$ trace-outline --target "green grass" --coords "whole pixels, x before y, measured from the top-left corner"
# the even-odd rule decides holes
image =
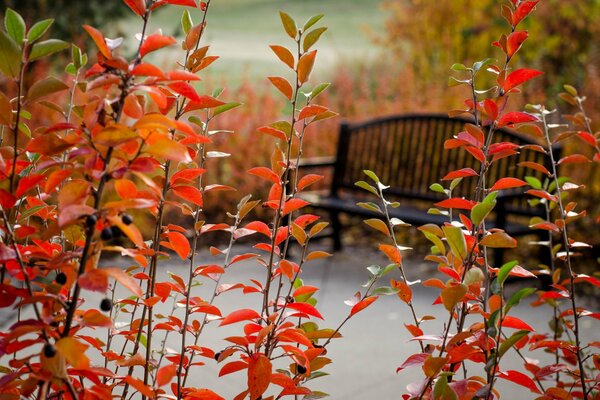
[[[244,75],[252,79],[285,72],[285,67],[277,61],[274,55],[268,47],[269,44],[279,44],[291,47],[292,42],[282,29],[278,11],[283,10],[292,16],[300,26],[313,15],[322,13],[326,15],[317,26],[325,26],[329,28],[317,45],[318,52],[316,74],[321,79],[326,79],[332,72],[333,67],[340,62],[350,62],[376,56],[378,50],[369,37],[367,31],[380,31],[385,17],[380,7],[382,0],[213,0],[209,9],[208,24],[204,42],[211,45],[211,53],[221,57],[210,69],[212,78],[218,80],[225,79],[230,86],[239,83]],[[180,19],[184,8],[178,7],[165,7],[152,16],[149,33],[161,27],[165,34],[174,34],[181,38]],[[130,37],[141,29],[139,18],[131,16],[118,24],[118,29]],[[195,23],[200,21],[200,10],[190,10]],[[167,58],[163,57],[152,60],[158,64],[174,61]]]

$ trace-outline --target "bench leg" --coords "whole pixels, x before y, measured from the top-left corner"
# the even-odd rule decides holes
[[[330,217],[332,226],[333,248],[334,252],[341,251],[342,247],[341,235],[342,227],[338,212],[334,212],[330,212]]]
[[[493,263],[494,263],[493,267],[496,268],[500,268],[504,263],[504,249],[500,248],[496,248],[493,252]]]

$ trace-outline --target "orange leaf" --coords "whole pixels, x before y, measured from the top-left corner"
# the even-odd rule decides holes
[[[161,387],[169,383],[177,373],[177,367],[175,364],[171,364],[162,367],[158,370],[156,378],[156,386]]]
[[[193,102],[199,103],[202,100],[196,91],[193,86],[186,82],[173,82],[168,85],[168,87],[177,93],[189,99]]]
[[[397,281],[393,279],[391,279],[390,283],[391,287],[392,287],[398,290],[397,296],[404,302],[408,304],[411,302],[412,298],[412,291],[409,285],[402,281]]]
[[[275,172],[268,168],[264,167],[256,167],[246,171],[250,174],[260,177],[264,179],[272,182],[276,184],[280,184],[281,179],[280,178]]]
[[[507,178],[502,178],[495,182],[493,186],[489,190],[492,191],[507,189],[524,186],[528,184],[524,181],[516,178],[506,177]]]
[[[286,48],[282,46],[276,45],[271,45],[270,47],[275,54],[276,54],[279,59],[292,69],[294,69],[295,60],[293,54]]]
[[[293,198],[287,201],[286,201],[283,207],[282,211],[283,215],[286,215],[305,206],[310,204],[310,203],[304,200],[296,198]]]
[[[502,327],[523,330],[535,331],[532,327],[520,319],[512,316],[505,316],[503,320],[502,321]]]
[[[352,308],[350,314],[351,316],[361,311],[370,305],[379,298],[377,297],[379,296],[370,296],[355,304]]]
[[[442,302],[444,306],[448,311],[452,311],[456,304],[460,302],[463,297],[467,292],[468,288],[465,284],[460,283],[460,284],[453,286],[449,286],[442,290],[441,294]]]
[[[267,389],[270,383],[272,371],[272,365],[268,357],[263,354],[252,354],[249,359],[248,368],[248,387],[251,399],[259,399]]]
[[[300,59],[298,63],[298,71],[297,69],[299,83],[302,84],[306,82],[309,78],[313,68],[315,59],[317,53],[317,49],[312,51],[304,54]]]
[[[166,235],[172,247],[177,253],[182,260],[185,260],[189,256],[191,248],[188,240],[182,233],[176,232],[168,232]]]
[[[457,170],[456,170],[449,173],[442,178],[442,180],[451,180],[457,178],[475,176],[479,175],[478,174],[477,172],[470,168],[465,168]]]
[[[300,191],[312,184],[323,179],[322,175],[313,174],[309,174],[304,176],[298,181],[297,187],[298,191]]]
[[[396,246],[390,245],[383,244],[379,245],[379,250],[380,250],[384,253],[385,253],[392,263],[397,264],[401,264],[402,262],[402,256],[400,251]]]
[[[106,43],[103,34],[98,30],[88,25],[83,25],[83,27],[88,33],[98,48],[101,54],[108,59],[112,58],[111,52]]]
[[[124,0],[125,4],[135,13],[139,16],[143,16],[146,11],[145,1],[143,0]]]
[[[469,210],[473,208],[476,203],[474,201],[461,198],[449,198],[434,204],[437,207],[461,209]]]
[[[254,310],[250,309],[241,309],[232,312],[224,318],[221,322],[219,326],[222,326],[243,321],[259,319],[261,318],[259,314]]]
[[[542,74],[542,72],[535,70],[522,68],[524,69],[518,69],[508,75],[505,80],[502,86],[504,91],[506,92],[531,79]]]
[[[141,380],[137,379],[130,375],[127,375],[124,380],[126,382],[132,386],[135,389],[145,396],[152,398],[154,397],[154,393],[152,389],[143,383]]]
[[[137,281],[124,271],[118,268],[114,267],[110,267],[108,268],[103,268],[102,270],[106,275],[110,276],[116,280],[122,285],[129,290],[138,297],[142,297],[142,290]]]
[[[85,351],[89,346],[80,342],[76,339],[72,337],[65,337],[56,342],[55,346],[58,350],[65,358],[69,364],[70,364],[75,368],[79,368],[84,369],[89,368],[90,364],[89,358],[85,355]]]
[[[196,205],[202,208],[203,204],[203,200],[202,193],[196,187],[185,185],[180,185],[178,186],[173,186],[172,190],[175,195]]]
[[[218,375],[219,377],[232,373],[248,368],[248,364],[246,362],[242,361],[234,361],[226,364],[220,370]]]
[[[486,236],[480,241],[480,245],[492,248],[515,248],[517,245],[517,241],[504,232],[495,232]]]
[[[285,79],[281,77],[268,77],[269,81],[289,100],[291,100],[293,95],[293,89],[290,83]]]
[[[328,111],[327,107],[322,106],[318,105],[307,105],[301,110],[298,116],[298,120],[302,120],[322,113]]]
[[[159,33],[155,33],[148,36],[144,39],[140,49],[140,56],[143,57],[147,54],[151,52],[167,46],[175,44],[176,40],[170,36],[164,36]]]

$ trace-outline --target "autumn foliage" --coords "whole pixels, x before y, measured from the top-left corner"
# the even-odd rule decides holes
[[[17,311],[12,324],[0,333],[0,398],[76,399],[139,398],[222,399],[218,389],[198,386],[193,378],[207,362],[219,365],[219,376],[236,374],[245,386],[235,399],[321,398],[326,394],[311,389],[311,380],[325,375],[321,370],[331,362],[326,349],[350,318],[373,304],[382,295],[396,295],[411,311],[406,325],[418,349],[397,370],[420,365],[424,379],[408,386],[405,399],[489,399],[501,397],[496,384],[500,378],[524,386],[541,399],[598,398],[598,342],[582,343],[580,322],[583,318],[598,319],[598,314],[581,307],[575,285],[600,286],[600,280],[573,270],[570,257],[585,244],[571,240],[568,223],[587,216],[563,194],[579,186],[558,176],[557,165],[593,161],[583,153],[552,160],[553,171],[534,163],[522,166],[546,174],[545,182],[504,177],[489,183],[485,176],[493,162],[518,154],[518,146],[493,142],[496,128],[512,127],[541,138],[535,149],[552,157],[551,147],[563,139],[581,140],[591,147],[595,163],[599,161],[598,133],[593,132],[580,94],[569,85],[561,98],[578,109],[569,117],[576,129],[555,135],[545,106],[531,106],[526,112],[511,109],[508,101],[541,71],[510,67],[528,36],[521,28],[539,1],[508,1],[501,9],[509,30],[493,44],[504,54],[501,63],[488,58],[469,66],[455,64],[455,84],[468,87],[469,97],[455,114],[470,114],[474,122],[446,142],[449,151],[466,151],[479,161],[480,168],[449,171],[432,189],[446,193],[448,198],[434,205],[449,217],[445,226],[426,225],[418,228],[434,246],[426,259],[436,264],[445,279],[431,278],[421,283],[440,290],[434,302],[448,312],[447,320],[430,334],[426,333],[436,323],[414,306],[412,293],[417,281],[410,281],[394,231],[399,227],[386,212],[398,203],[386,200],[385,185],[371,171],[359,185],[378,197],[383,216],[364,221],[387,238],[378,248],[391,262],[386,266],[370,266],[368,283],[346,302],[350,310],[343,321],[324,322],[313,296],[319,288],[302,283],[304,265],[330,254],[310,246],[328,224],[303,210],[310,204],[299,196],[324,177],[297,171],[308,128],[337,114],[319,102],[329,85],[308,82],[317,56],[316,44],[327,28],[319,26],[321,14],[300,25],[284,11],[279,15],[290,45],[270,45],[284,73],[267,78],[289,106],[289,116],[260,127],[257,133],[270,140],[269,164],[248,169],[245,176],[263,181],[269,189],[265,199],[253,199],[252,194],[235,193],[237,204],[222,221],[207,220],[204,208],[206,197],[236,189],[205,178],[214,162],[227,162],[228,154],[213,148],[227,128],[215,128],[222,116],[242,105],[219,91],[199,93],[195,82],[218,57],[202,41],[209,24],[210,0],[124,0],[124,6],[136,15],[142,32],[135,53],[128,57],[120,52],[121,40],[106,38],[99,27],[82,26],[96,47],[91,53],[57,39],[46,39],[53,22],[47,19],[28,26],[19,14],[7,8],[4,29],[0,31],[0,70],[9,83],[6,93],[0,93],[0,232],[0,308]],[[554,262],[533,272],[513,261],[501,266],[488,263],[488,249],[517,247],[517,242],[504,232],[485,226],[499,196],[507,191],[526,197],[546,208],[548,219],[532,221],[532,228],[548,230]],[[146,29],[157,7],[193,7],[182,11],[183,41]],[[531,324],[509,313],[528,296],[536,298],[532,306],[551,307],[553,315],[549,332],[535,332]],[[33,63],[70,49],[65,80],[48,75],[29,85],[25,79]],[[524,288],[508,298],[504,283],[511,277],[528,277],[551,275],[550,290]],[[263,278],[229,284],[220,282],[229,267],[251,261]],[[202,343],[207,329],[237,329],[236,335],[223,337],[226,347],[210,348]],[[224,313],[214,299],[236,290],[252,300]],[[187,274],[160,281],[158,270],[174,259],[186,264]],[[179,62],[162,69],[147,59],[180,46]],[[477,190],[470,199],[454,197],[451,190],[465,179],[477,179]],[[524,359],[523,370],[505,369],[502,362],[512,352]],[[36,124],[33,113],[50,109],[56,117],[51,124]],[[533,352],[542,350],[552,355],[552,364],[533,363]],[[481,90],[479,76],[490,72],[496,81],[492,88]],[[102,293],[103,299],[98,305],[84,301],[86,291]],[[240,238],[255,237],[252,252],[236,245]],[[158,315],[156,308],[167,301],[173,308],[171,315]],[[118,257],[127,268],[106,265],[106,256]],[[167,351],[164,344],[169,336],[178,338],[178,348]],[[210,295],[204,298],[195,293],[200,284],[210,287]],[[268,213],[268,222],[254,218],[259,207]],[[225,245],[212,241],[215,231],[227,237]],[[174,223],[165,218],[170,212],[185,216]],[[391,271],[399,272],[399,278],[382,285]],[[198,249],[206,249],[212,260],[199,259]],[[144,220],[152,220],[150,232],[140,228]],[[128,319],[126,324],[115,324],[116,317]],[[128,292],[125,298],[115,296],[121,290]]]

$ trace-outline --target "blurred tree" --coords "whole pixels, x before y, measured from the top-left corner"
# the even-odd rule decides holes
[[[427,0],[384,0],[384,7],[389,14],[383,36],[376,40],[394,53],[396,58],[414,71],[415,75],[421,77],[416,84],[424,86],[444,84],[449,74],[448,69],[454,62],[471,63],[488,56],[488,43],[497,40],[505,22],[501,17],[489,18],[499,14],[496,10],[502,2],[495,0],[438,0],[434,2]],[[595,66],[600,58],[600,43],[597,38],[600,31],[600,0],[544,0],[538,4],[534,17],[524,21],[524,28],[529,31],[531,40],[522,50],[519,59],[521,63],[544,71],[544,77],[531,84],[551,98],[561,90],[564,83],[582,86],[588,83],[591,73],[597,80],[599,72]]]
[[[1,5],[0,13],[7,8],[11,8],[17,11],[29,22],[47,18],[55,18],[55,23],[53,33],[54,37],[59,37],[63,39],[74,39],[82,33],[81,24],[89,24],[95,26],[106,26],[108,22],[124,15],[127,10],[121,1],[111,0],[104,1],[100,0],[0,0]]]

